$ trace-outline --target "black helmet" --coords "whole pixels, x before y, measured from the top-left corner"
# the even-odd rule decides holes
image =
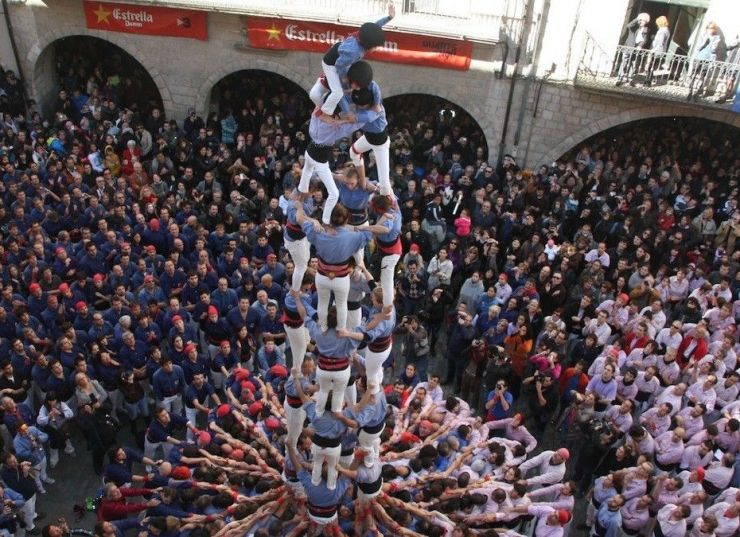
[[[367,22],[360,27],[359,34],[359,40],[363,47],[367,50],[380,46],[385,43],[385,37],[383,29],[375,23]]]
[[[367,61],[359,60],[351,65],[347,73],[347,78],[352,82],[365,89],[373,80],[373,70],[371,66]]]

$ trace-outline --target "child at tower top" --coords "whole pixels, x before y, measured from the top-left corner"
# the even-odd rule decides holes
[[[375,22],[364,23],[357,32],[350,34],[343,40],[334,44],[324,56],[322,60],[323,76],[319,78],[311,90],[309,96],[314,103],[321,108],[323,113],[331,115],[338,104],[345,113],[343,100],[344,87],[355,89],[366,87],[370,81],[366,80],[349,80],[348,71],[351,65],[363,58],[366,52],[384,44],[385,38],[382,27],[390,21],[395,15],[395,6],[390,3],[387,16]]]

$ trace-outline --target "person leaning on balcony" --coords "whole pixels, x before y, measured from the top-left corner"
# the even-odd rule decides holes
[[[628,48],[643,49],[649,48],[649,31],[648,27],[650,20],[650,15],[646,13],[640,13],[634,20],[627,24],[628,35],[624,46]],[[621,59],[621,65],[618,78],[616,85],[622,85],[627,78],[631,78],[640,68],[641,64],[644,60],[638,52],[626,50]]]
[[[694,68],[691,85],[693,91],[692,96],[694,99],[706,95],[712,95],[716,89],[718,77],[718,70],[709,66],[710,61],[724,62],[727,57],[727,47],[723,33],[715,21],[710,21],[707,25],[705,34],[701,46],[696,50],[695,59],[700,61],[698,66]]]
[[[645,87],[650,87],[654,71],[659,68],[664,59],[664,55],[667,51],[670,40],[670,32],[668,19],[664,16],[661,16],[656,19],[655,23],[658,29],[652,40],[650,49],[651,51],[651,56],[648,62],[647,72],[645,82]]]

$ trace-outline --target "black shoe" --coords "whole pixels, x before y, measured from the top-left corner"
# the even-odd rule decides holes
[[[589,526],[587,524],[583,523],[576,525],[576,529],[581,530],[585,530],[589,529]]]
[[[45,518],[46,518],[47,515],[43,512],[36,512],[36,516],[33,518],[36,520],[41,520]]]
[[[647,81],[644,83],[644,87],[649,87],[647,88],[651,87],[652,84],[651,81]]]
[[[635,87],[636,86],[636,82],[635,80],[631,80],[629,83],[629,84],[631,87]]]
[[[618,87],[624,84],[624,80],[617,80],[615,84]]]
[[[31,530],[26,530],[26,535],[39,535],[41,532],[39,528],[37,527],[35,527]]]
[[[725,97],[721,97],[717,99],[714,102],[718,104],[723,104],[727,102],[727,100]]]

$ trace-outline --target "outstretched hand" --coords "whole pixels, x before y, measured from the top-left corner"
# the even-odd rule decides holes
[[[388,11],[388,15],[390,18],[394,18],[396,14],[396,9],[394,4],[393,3],[389,3]]]

